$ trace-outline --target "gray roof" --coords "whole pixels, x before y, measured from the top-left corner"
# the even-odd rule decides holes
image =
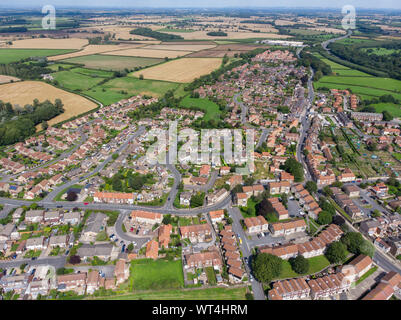
[[[2,228],[0,234],[6,237],[10,237],[11,234],[16,228],[14,224],[10,223],[10,224],[5,225],[3,229]]]
[[[107,256],[111,255],[113,249],[113,245],[111,244],[102,244],[94,245],[84,244],[78,249],[77,254],[81,257],[105,256]]]
[[[100,232],[101,227],[107,217],[105,214],[99,213],[95,213],[91,215],[90,215],[87,221],[86,226],[84,230],[84,233],[88,232],[92,232],[96,233]]]
[[[30,210],[26,212],[25,216],[26,218],[29,217],[33,217],[42,216],[43,218],[44,210]]]

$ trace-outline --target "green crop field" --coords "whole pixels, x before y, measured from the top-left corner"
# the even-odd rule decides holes
[[[173,289],[183,288],[184,284],[184,278],[182,268],[182,260],[171,261],[146,259],[141,259],[139,260],[135,260],[131,262],[131,273],[129,281],[134,290],[150,290]]]
[[[91,90],[84,91],[83,93],[96,99],[106,105],[108,105],[139,94],[148,95],[155,97],[160,97],[170,90],[176,91],[182,93],[182,84],[163,81],[147,80],[141,80],[131,77],[123,77],[119,78],[115,78],[101,85],[93,87]]]
[[[124,295],[108,296],[104,297],[88,298],[89,299],[114,300],[245,300],[245,295],[248,290],[244,287],[239,288],[212,288],[202,289],[180,290],[173,290],[153,291],[140,293],[136,293]]]
[[[0,50],[0,63],[5,64],[21,60],[32,57],[46,57],[64,54],[69,53],[76,51],[77,50],[55,49],[13,49],[5,48]]]
[[[76,68],[77,67],[76,65],[60,63],[53,63],[55,64],[48,65],[47,68],[51,69],[51,70],[56,72],[59,71],[59,67],[61,67],[65,69],[66,70],[68,70],[72,68]]]
[[[91,69],[87,69],[79,67],[77,67],[73,69],[72,68],[71,72],[96,78],[110,78],[114,76],[114,72],[110,71],[99,70]]]
[[[121,71],[127,69],[131,70],[137,67],[145,67],[157,64],[165,60],[162,59],[153,58],[131,57],[123,56],[107,55],[91,55],[85,56],[66,59],[61,62],[80,64],[84,65],[87,68],[96,69],[117,71]]]
[[[55,80],[59,82],[60,87],[65,88],[71,90],[76,90],[78,89],[83,91],[95,86],[104,79],[97,77],[92,77],[82,74],[71,71],[63,71],[57,72],[52,74]]]
[[[199,108],[205,111],[206,113],[203,120],[207,121],[211,119],[218,119],[221,113],[217,104],[207,99],[203,99],[191,98],[188,96],[181,101],[181,106],[185,107],[186,108]]]

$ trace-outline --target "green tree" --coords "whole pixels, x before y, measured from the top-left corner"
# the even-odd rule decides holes
[[[325,254],[326,258],[332,263],[340,263],[347,258],[347,249],[346,245],[339,241],[335,241],[337,242],[334,242],[329,245]]]
[[[325,211],[321,211],[318,216],[317,222],[321,225],[326,225],[331,223],[333,219],[332,215],[329,212]]]
[[[263,283],[268,283],[279,276],[282,270],[282,259],[276,256],[270,254],[264,253],[259,253],[252,261],[252,268],[256,278]]]
[[[316,182],[312,181],[307,181],[305,185],[306,190],[308,190],[310,194],[316,193],[318,189],[317,186]]]
[[[289,262],[292,268],[296,273],[301,274],[305,274],[308,272],[309,268],[309,262],[306,258],[301,255],[298,255],[297,257],[289,259]]]
[[[304,179],[304,172],[302,164],[297,161],[294,157],[291,157],[286,160],[286,161],[281,167],[281,169],[285,170],[286,172],[291,173],[294,177],[295,182],[302,182]]]

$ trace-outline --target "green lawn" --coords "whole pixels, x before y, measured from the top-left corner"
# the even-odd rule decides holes
[[[205,269],[207,277],[210,286],[211,285],[216,285],[217,282],[215,272],[213,268],[214,267],[206,267]]]
[[[206,112],[204,118],[205,122],[211,119],[217,119],[219,118],[221,113],[217,104],[207,99],[198,98],[191,98],[188,96],[181,101],[181,106],[182,106],[186,108],[199,108],[205,111]]]
[[[355,283],[355,285],[357,285],[364,281],[367,278],[375,272],[378,268],[379,267],[375,266],[370,269],[358,279]]]
[[[309,269],[307,273],[305,274],[298,274],[292,270],[290,263],[286,260],[283,261],[282,267],[282,271],[280,275],[277,279],[282,279],[298,277],[302,276],[316,273],[324,269],[330,265],[330,263],[324,255],[320,255],[322,256],[318,256],[307,259],[309,262]]]
[[[142,259],[138,260],[131,261],[131,271],[130,282],[132,285],[134,290],[152,290],[173,289],[182,288],[184,285],[184,279],[182,269],[182,261],[180,260],[174,261]]]
[[[181,290],[155,291],[114,296],[98,297],[94,298],[94,299],[107,300],[245,300],[245,295],[247,290],[245,287],[230,289],[232,288],[213,288],[203,289]],[[92,297],[89,299],[93,299]]]
[[[96,86],[89,90],[83,91],[84,94],[94,98],[106,105],[108,105],[133,96],[135,95],[142,94],[149,95],[155,97],[162,97],[168,90],[179,91],[183,85],[181,84],[163,81],[149,80],[141,80],[131,77],[124,77],[120,78],[115,78],[101,85]]]
[[[389,55],[396,52],[401,52],[400,50],[393,49],[389,49],[378,47],[376,48],[363,48],[362,51],[366,52],[371,51],[373,51],[368,54],[374,54],[380,56]]]
[[[106,55],[94,54],[96,55],[91,55],[72,58],[62,60],[62,62],[78,64],[81,64],[88,68],[104,70],[121,71],[127,69],[131,70],[137,67],[145,67],[157,64],[164,61],[164,59],[153,58],[133,57],[122,56]]]
[[[394,104],[390,103],[381,103],[377,104],[373,104],[372,106],[374,106],[376,111],[376,112],[380,113],[386,110],[387,111],[395,117],[401,117],[401,105]]]
[[[19,49],[5,48],[0,50],[0,63],[5,64],[21,60],[32,57],[45,57],[59,55],[69,53],[77,50],[55,49]]]

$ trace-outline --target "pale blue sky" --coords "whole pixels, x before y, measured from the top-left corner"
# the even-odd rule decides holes
[[[86,6],[103,7],[300,7],[339,8],[345,5],[353,5],[357,8],[378,8],[401,9],[401,0],[337,0],[278,0],[245,0],[199,0],[195,1],[191,0],[105,0],[16,0],[12,1],[8,0],[0,0],[0,6],[31,7],[42,6],[46,4],[50,4],[55,6],[82,7]]]

